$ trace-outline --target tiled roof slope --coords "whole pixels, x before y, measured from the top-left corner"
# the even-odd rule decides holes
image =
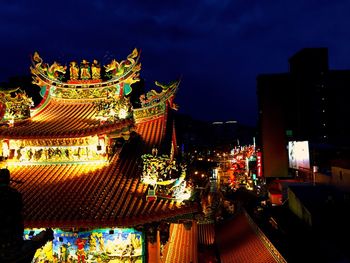
[[[210,223],[206,224],[198,224],[198,243],[202,245],[213,245],[215,241],[215,226],[213,223]]]
[[[74,101],[74,103],[68,100],[60,100],[50,99],[46,105],[31,118],[23,122],[17,123],[12,127],[0,127],[0,137],[9,137],[12,139],[59,138],[72,137],[78,137],[94,135],[98,133],[106,133],[117,130],[132,124],[132,120],[122,120],[118,122],[101,124],[99,120],[96,117],[96,112],[93,102],[86,100]]]
[[[43,165],[9,166],[12,178],[23,181],[23,184],[12,185],[22,193],[24,202],[24,218],[26,227],[104,227],[131,226],[168,218],[178,215],[190,213],[197,211],[197,206],[177,206],[173,200],[158,199],[153,201],[146,201],[147,186],[140,183],[140,174],[141,170],[140,159],[141,154],[151,151],[151,148],[160,144],[163,138],[165,121],[163,116],[153,120],[137,124],[136,131],[139,136],[132,139],[124,145],[120,152],[115,154],[107,165],[79,164],[61,164]]]
[[[170,229],[170,234],[169,239],[165,253],[164,258],[162,262],[169,263],[190,263],[190,262],[194,263],[198,262],[197,243],[197,237],[198,233],[197,224],[193,222],[191,229],[187,230],[186,229],[183,224],[171,224]]]
[[[245,214],[242,213],[235,218],[235,219],[228,222],[222,226],[218,234],[219,242],[220,259],[222,263],[235,263],[233,262],[241,263],[245,262],[254,263],[269,263],[278,262],[273,256],[253,229],[249,223],[248,219]]]

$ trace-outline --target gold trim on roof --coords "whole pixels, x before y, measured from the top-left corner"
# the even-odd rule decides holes
[[[1,120],[2,116],[4,120],[9,120],[13,121],[22,120],[30,118],[30,108],[34,106],[34,103],[31,97],[28,97],[25,91],[24,91],[19,88],[11,90],[0,90],[0,104],[2,104],[0,108],[4,115],[0,114],[0,122]]]
[[[102,74],[100,63],[96,60],[91,63],[84,59],[78,67],[78,62],[74,61],[70,62],[69,66],[69,70],[67,70],[67,66],[64,66],[57,62],[50,65],[48,63],[44,63],[38,52],[35,52],[32,58],[32,65],[30,68],[33,75],[33,83],[41,87],[45,86],[47,87],[70,88],[101,88],[114,86],[119,83],[122,83],[130,85],[138,81],[139,81],[139,72],[141,69],[141,63],[139,63],[139,51],[135,48],[130,55],[128,55],[126,59],[119,62],[114,59],[108,64],[103,66],[104,70],[104,74]]]

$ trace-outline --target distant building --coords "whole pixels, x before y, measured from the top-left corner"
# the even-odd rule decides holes
[[[279,180],[274,180],[268,184],[268,189],[267,189],[269,201],[270,201],[271,205],[275,206],[281,205],[286,201],[288,200],[288,187],[292,185],[299,185],[306,184],[300,180],[294,179],[283,179],[281,180],[277,179]]]
[[[305,183],[303,184],[296,184],[288,186],[289,209],[303,221],[309,225],[318,228],[322,228],[333,223],[333,229],[337,223],[338,224],[337,228],[347,229],[349,232],[348,221],[349,217],[347,212],[349,207],[348,193],[340,191],[335,187],[328,185],[314,185]]]
[[[310,166],[330,167],[328,161],[334,157],[335,152],[349,148],[350,144],[350,124],[344,117],[350,115],[350,109],[347,105],[348,96],[347,95],[350,84],[350,70],[329,70],[327,48],[303,48],[289,59],[289,72],[277,74],[265,74],[257,76],[257,87],[260,137],[263,154],[263,169],[266,177],[288,177],[288,166],[287,149],[288,141],[308,141],[310,146]]]
[[[339,160],[333,162],[331,168],[332,173],[331,180],[331,184],[341,189],[349,191],[350,189],[350,161],[348,160]]]
[[[298,229],[294,229],[292,233],[296,233],[295,238],[298,245],[298,253],[300,248],[303,247],[310,251],[313,257],[321,257],[314,262],[349,262],[350,258],[348,243],[344,242],[350,233],[349,221],[350,219],[348,211],[350,207],[349,197],[349,193],[344,192],[331,185],[303,183],[305,184],[296,184],[288,186],[288,206],[290,211],[299,218]],[[312,236],[312,240],[308,240],[308,236]],[[308,241],[301,245],[306,240]],[[306,260],[311,262],[312,260]]]
[[[256,128],[244,125],[234,120],[209,122],[207,121],[196,120],[186,115],[176,114],[178,141],[179,145],[183,145],[185,151],[190,152],[195,150],[202,151],[210,150],[212,149],[226,151],[230,151],[235,147],[253,144],[253,139],[256,135]]]
[[[240,142],[238,132],[239,125],[237,121],[228,121],[224,122],[220,121],[216,121],[211,124],[212,135],[213,135],[215,139],[214,139],[213,143],[218,146],[224,150],[229,151],[235,146],[239,146]]]

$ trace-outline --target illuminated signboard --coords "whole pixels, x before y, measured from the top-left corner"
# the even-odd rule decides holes
[[[262,154],[260,151],[256,153],[257,157],[257,175],[258,177],[262,177]]]
[[[288,146],[289,166],[291,168],[297,169],[304,168],[310,169],[309,150],[309,148],[308,141],[289,141]]]

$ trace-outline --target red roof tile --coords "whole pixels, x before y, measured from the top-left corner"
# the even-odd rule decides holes
[[[105,133],[120,129],[129,125],[132,125],[133,121],[131,120],[122,120],[118,122],[101,124],[100,120],[96,116],[94,104],[86,100],[82,101],[76,101],[72,102],[67,100],[58,100],[50,99],[47,105],[28,120],[24,122],[17,123],[12,127],[0,127],[0,137],[11,137],[11,139],[53,138],[78,137],[94,135],[100,133]]]
[[[210,223],[208,224],[198,224],[198,240],[199,244],[206,245],[213,245],[215,241],[215,228],[214,224]]]
[[[23,194],[25,226],[30,227],[95,227],[130,226],[168,218],[178,215],[196,212],[198,208],[190,205],[177,207],[172,200],[158,199],[154,201],[146,201],[147,186],[140,183],[140,175],[142,167],[138,164],[141,154],[149,152],[154,145],[159,145],[163,138],[165,121],[163,117],[137,124],[136,131],[140,136],[141,140],[132,140],[124,145],[120,152],[116,153],[109,162],[104,165],[88,164],[61,164],[43,165],[9,166],[12,178],[23,181],[23,184],[13,185]]]
[[[197,225],[194,221],[190,230],[186,230],[183,224],[171,224],[170,229],[169,241],[168,242],[164,257],[163,262],[170,263],[185,263],[194,262],[192,263],[198,262],[197,242],[197,238],[198,232]]]
[[[229,262],[229,263],[238,262],[261,263],[278,262],[273,256],[253,229],[249,223],[248,218],[243,214],[239,215],[233,220],[224,225],[221,229],[218,234],[219,242],[220,258],[222,263]]]

